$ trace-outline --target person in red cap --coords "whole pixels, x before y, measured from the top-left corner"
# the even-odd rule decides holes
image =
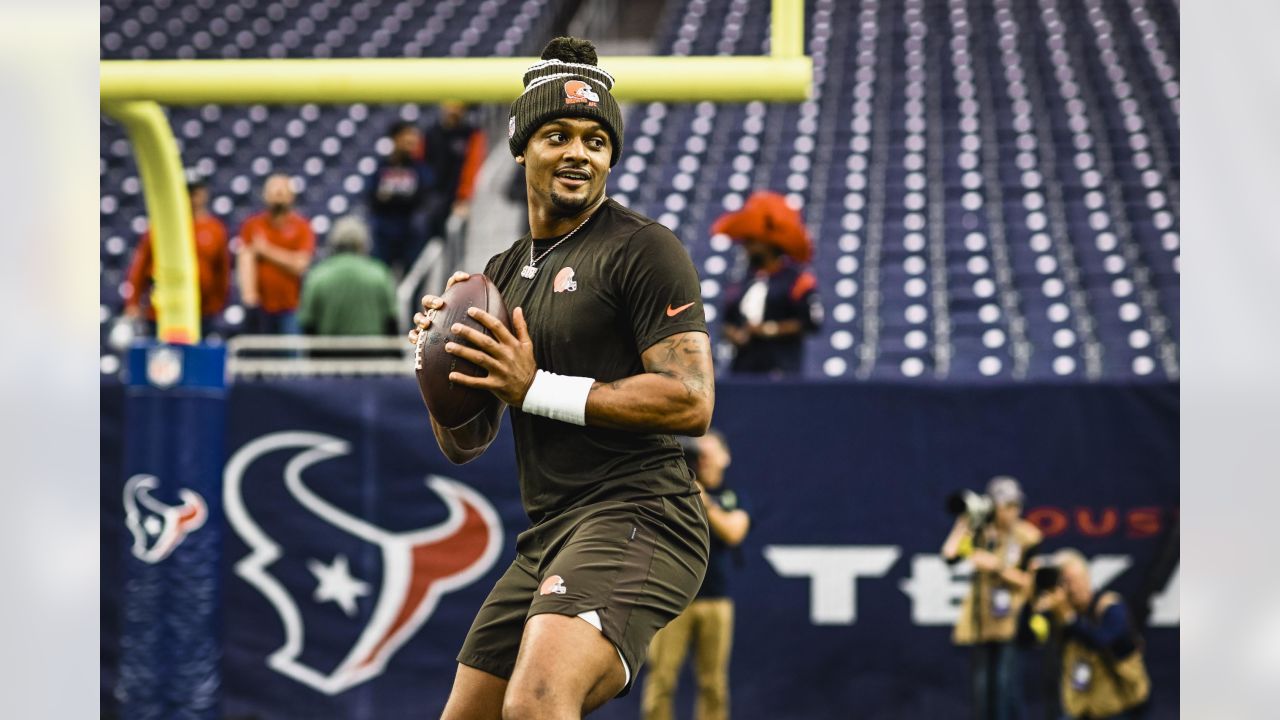
[[[752,194],[740,210],[723,215],[712,226],[712,233],[727,235],[743,245],[748,261],[747,276],[726,289],[722,306],[724,334],[737,351],[730,368],[733,373],[794,374],[802,371],[804,336],[819,329],[823,316],[823,308],[818,294],[816,277],[805,265],[812,256],[812,245],[802,219],[780,194],[768,191],[759,191]]]

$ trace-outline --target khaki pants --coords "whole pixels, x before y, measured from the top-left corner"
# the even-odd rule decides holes
[[[694,716],[696,720],[725,720],[728,716],[728,668],[732,639],[734,606],[730,598],[696,599],[687,610],[655,635],[649,647],[649,668],[642,699],[643,720],[671,720],[673,716],[673,700],[680,671],[691,641],[695,644],[694,670],[698,689]]]

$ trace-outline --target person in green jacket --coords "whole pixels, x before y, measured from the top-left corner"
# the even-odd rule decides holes
[[[304,282],[298,319],[304,333],[311,335],[335,335],[344,336],[397,334],[397,319],[394,283],[386,265],[368,255],[370,247],[370,232],[365,222],[356,215],[348,215],[336,220],[327,238],[328,257],[310,270]]]

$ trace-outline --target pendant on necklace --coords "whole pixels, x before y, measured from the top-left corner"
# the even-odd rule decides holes
[[[521,273],[521,277],[528,279],[533,279],[536,275],[539,269],[532,265],[527,265],[522,268]]]

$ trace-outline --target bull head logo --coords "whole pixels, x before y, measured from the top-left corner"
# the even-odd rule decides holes
[[[333,695],[381,674],[390,658],[431,616],[443,596],[475,582],[493,566],[501,547],[502,527],[496,511],[483,496],[460,482],[432,475],[425,482],[447,507],[448,517],[436,526],[396,533],[350,513],[318,495],[301,477],[307,467],[349,453],[350,445],[341,439],[318,433],[293,431],[268,434],[245,445],[230,458],[224,471],[224,504],[228,523],[251,549],[235,566],[235,572],[269,600],[284,627],[284,643],[267,657],[268,666],[323,693]],[[336,540],[373,544],[381,563],[381,581],[369,582],[352,577],[346,555],[332,553],[322,558],[290,556],[280,543],[297,538],[271,536],[246,507],[243,492],[246,472],[259,457],[282,450],[295,451],[283,469],[283,485],[289,496],[332,531]],[[353,627],[351,645],[339,648],[333,662],[321,668],[305,659],[307,632],[305,615],[317,612],[316,605],[332,599],[348,618],[354,615],[360,598],[372,606],[361,626]],[[273,571],[273,565],[289,561],[302,564],[319,582],[309,604],[302,605]]]
[[[203,526],[208,516],[207,504],[198,493],[188,489],[178,490],[182,504],[170,505],[155,498],[151,492],[160,485],[157,477],[147,474],[138,474],[129,478],[125,485],[123,496],[126,525],[133,537],[132,554],[138,559],[151,564],[158,563],[168,557],[187,535]]]

